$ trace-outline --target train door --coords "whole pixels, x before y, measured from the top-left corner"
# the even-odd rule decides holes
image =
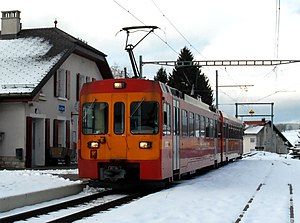
[[[226,158],[225,158],[227,162],[228,157],[227,157],[228,151],[229,135],[229,131],[228,124],[225,123],[224,126],[224,136],[225,142],[224,155]]]
[[[222,129],[221,122],[218,120],[216,120],[215,123],[215,137],[217,149],[217,153],[220,153],[220,161],[222,164],[223,160],[223,142]]]
[[[111,105],[112,107],[110,108],[112,115],[112,135],[114,136],[109,138],[111,139],[108,143],[108,144],[110,148],[110,157],[113,159],[126,159],[127,157],[127,145],[126,141],[127,141],[126,137],[127,137],[125,129],[125,105],[127,101],[127,95],[125,94],[120,94],[114,95],[113,93],[111,101]]]
[[[214,146],[215,160],[217,160],[219,163],[218,153],[220,152],[218,144],[218,140],[217,135],[216,137],[218,131],[217,128],[217,121],[213,119],[210,119],[210,129],[212,129],[212,133],[210,133],[210,137],[214,138],[213,139]]]
[[[221,157],[221,162],[225,161],[224,160],[224,156],[225,152],[224,154],[225,150],[224,152],[225,141],[224,132],[223,125],[223,121],[218,121],[218,137],[220,149]]]
[[[175,100],[173,100],[173,170],[178,170],[180,167],[180,163],[179,148],[180,144],[179,143],[179,132],[180,134],[179,127],[180,126],[179,119],[180,112],[179,105],[179,101]]]

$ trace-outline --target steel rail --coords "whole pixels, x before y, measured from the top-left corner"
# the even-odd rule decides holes
[[[71,214],[54,220],[49,221],[46,223],[58,223],[62,222],[66,223],[71,222],[82,219],[83,218],[88,217],[94,214],[96,214],[103,211],[125,204],[132,201],[133,200],[147,195],[153,192],[154,191],[150,192],[139,192],[127,195],[127,196],[110,201],[103,204],[100,204],[96,206],[74,213]]]
[[[111,195],[116,193],[116,191],[112,190],[105,190],[107,191],[98,192],[98,193],[79,198],[74,199],[69,201],[62,202],[57,204],[51,205],[45,207],[39,208],[32,210],[9,216],[1,218],[0,217],[0,222],[3,222],[8,223],[26,219],[49,213],[50,212],[57,211],[61,209],[66,209],[67,207],[71,207],[100,198],[104,196]]]

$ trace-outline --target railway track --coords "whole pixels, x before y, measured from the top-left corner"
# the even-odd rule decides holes
[[[140,191],[133,193],[124,194],[119,191],[112,190],[109,190],[101,192],[81,198],[76,199],[45,207],[32,210],[18,214],[0,218],[0,222],[8,223],[13,222],[24,220],[28,220],[29,222],[34,218],[36,222],[37,220],[36,218],[40,219],[40,222],[70,222],[84,218],[92,215],[129,202],[133,200],[146,195],[155,192],[153,191]]]
[[[257,193],[258,193],[265,184],[261,182],[256,190],[255,194],[251,197],[243,209],[239,216],[236,220],[235,223],[240,223],[247,212],[249,208],[253,202]],[[294,223],[294,212],[293,195],[293,189],[292,184],[287,184],[289,192],[289,207],[287,208],[289,211],[289,221],[290,223]]]
[[[263,185],[265,185],[264,183],[260,183],[255,192],[251,197],[243,209],[239,216],[236,220],[235,223],[240,223],[245,214],[248,210],[256,195],[261,189]]]
[[[281,213],[281,216],[284,215],[289,219],[288,223],[294,223],[294,215],[293,192],[293,185],[290,183],[281,184],[277,184],[271,183],[273,180],[269,181],[269,178],[276,177],[276,171],[274,166],[279,165],[272,163],[272,167],[268,173],[264,177],[260,184],[257,187],[255,191],[248,201],[235,221],[235,223],[245,222],[249,222],[249,217],[253,216],[253,210],[258,210],[259,210],[257,205],[260,203],[266,203],[267,196],[270,195],[270,191],[272,191],[272,196],[277,196],[277,200],[273,201],[279,203],[283,202],[282,204],[287,206],[286,210],[289,212]],[[265,210],[264,216],[270,213]],[[285,165],[289,166],[290,164],[283,162]],[[251,210],[251,206],[255,206],[255,208]],[[280,190],[276,190],[276,188],[280,188]],[[256,211],[255,215],[258,215],[257,211]],[[256,205],[252,204],[256,202]],[[259,209],[262,210],[264,209]]]

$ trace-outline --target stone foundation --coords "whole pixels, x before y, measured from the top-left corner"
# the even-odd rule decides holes
[[[25,162],[23,160],[19,160],[19,159],[13,156],[0,156],[0,168],[14,168],[18,169],[21,168],[25,168]]]

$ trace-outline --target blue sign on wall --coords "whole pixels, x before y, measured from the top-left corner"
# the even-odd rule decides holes
[[[65,105],[58,105],[58,110],[61,112],[65,112]]]

